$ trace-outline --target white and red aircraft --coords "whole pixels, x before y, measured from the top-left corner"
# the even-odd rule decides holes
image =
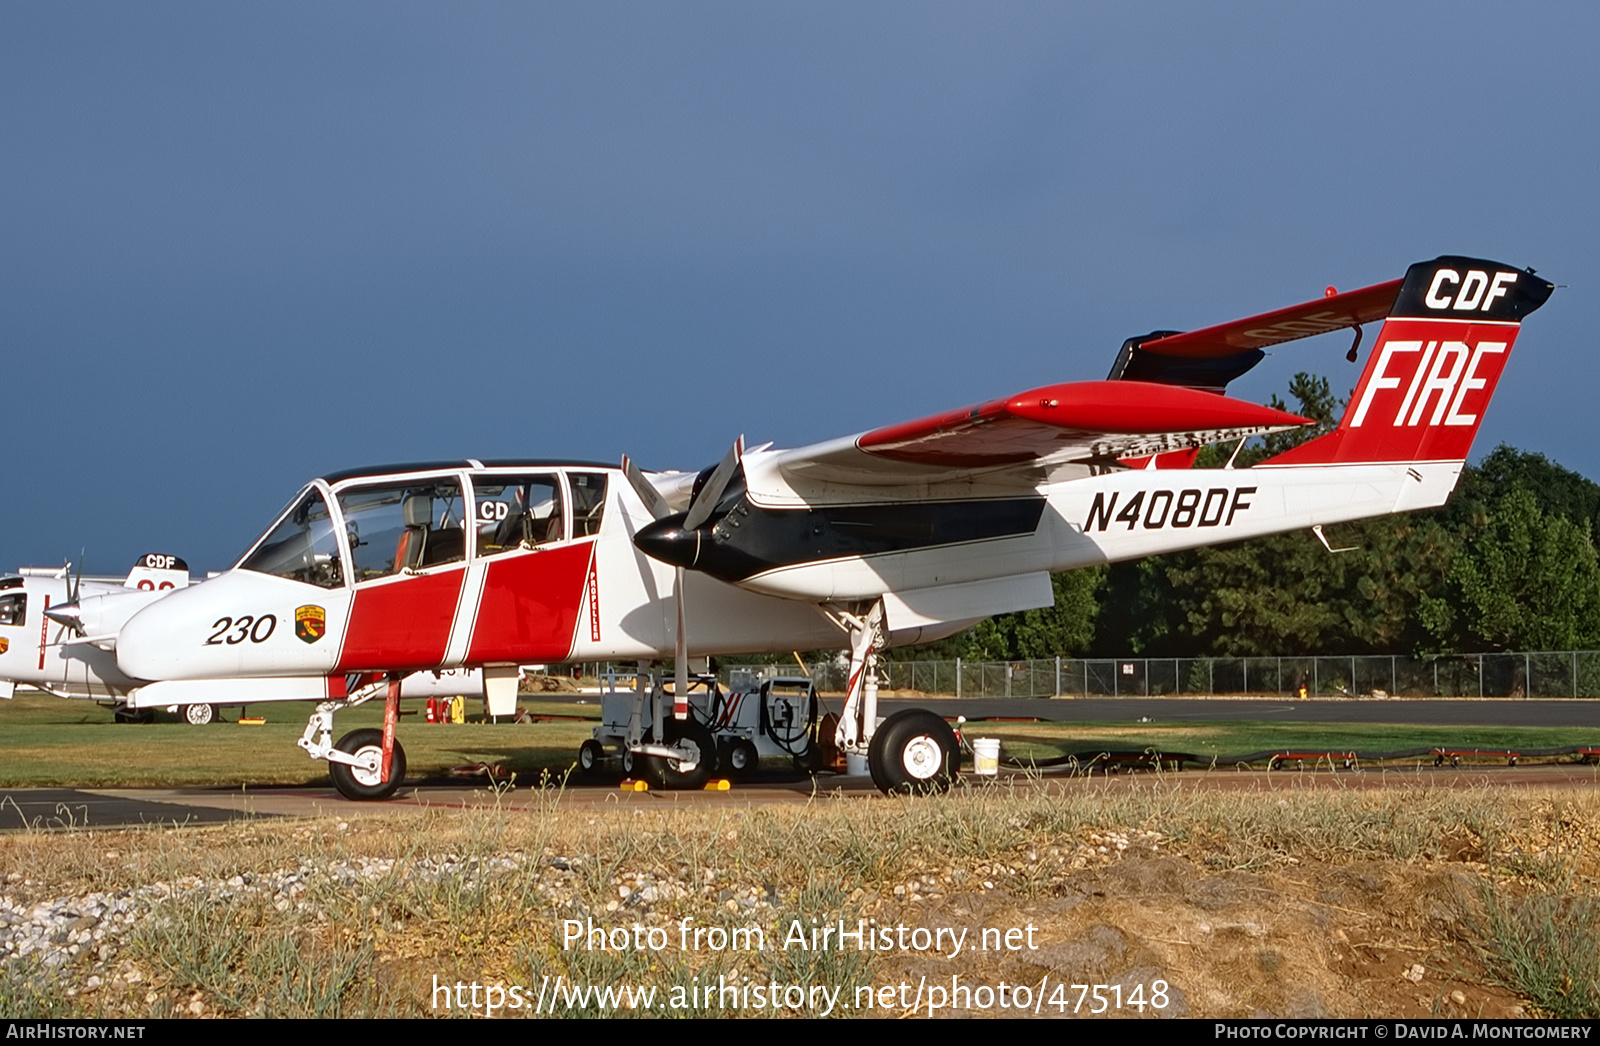
[[[1451,493],[1524,317],[1546,302],[1554,286],[1531,271],[1471,258],[1439,257],[1385,283],[1190,333],[1160,332],[1127,341],[1108,380],[1062,384],[795,450],[735,447],[719,465],[695,475],[566,462],[465,460],[332,473],[307,485],[231,571],[142,608],[115,635],[116,665],[129,678],[153,681],[130,694],[134,707],[169,706],[202,691],[229,703],[273,696],[323,697],[300,745],[330,763],[335,782],[349,797],[382,798],[398,787],[405,760],[393,736],[400,675],[417,670],[482,667],[492,706],[513,697],[517,663],[675,657],[681,674],[689,656],[847,645],[852,681],[835,740],[846,753],[863,754],[884,791],[946,787],[958,771],[958,744],[942,717],[920,710],[877,720],[875,676],[882,648],[944,636],[989,615],[1050,605],[1049,572],[1439,505]],[[1349,408],[1336,430],[1251,468],[1184,471],[1199,446],[1308,425],[1306,419],[1221,394],[1272,345],[1344,328],[1384,320]],[[658,711],[637,751],[688,766],[716,756],[705,730],[689,717],[681,683],[672,717]],[[333,713],[386,691],[386,727],[330,741]]]

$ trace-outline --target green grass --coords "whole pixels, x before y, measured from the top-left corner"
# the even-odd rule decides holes
[[[1168,752],[1183,752],[1206,758],[1242,755],[1267,750],[1357,751],[1382,752],[1428,747],[1528,750],[1600,743],[1600,733],[1576,728],[1528,728],[1493,726],[1422,726],[1378,724],[1287,723],[1267,721],[1231,721],[1219,724],[1060,724],[972,723],[963,728],[967,737],[999,737],[1008,758],[1045,760],[1090,750],[1143,750],[1151,747]]]
[[[313,706],[306,702],[253,706],[252,713],[267,718],[265,725],[245,726],[229,720],[197,728],[163,713],[150,725],[115,724],[108,709],[87,701],[68,701],[37,694],[21,695],[0,705],[0,787],[75,787],[326,784],[326,765],[309,759],[297,744]],[[483,762],[503,764],[522,780],[536,780],[541,771],[562,772],[573,763],[578,746],[589,736],[592,724],[586,721],[503,724],[429,725],[418,715],[404,715],[398,727],[412,777],[439,774],[456,765]],[[383,702],[373,701],[335,717],[335,739],[354,728],[381,726]],[[536,714],[598,715],[598,705],[540,703],[526,706]]]
[[[108,709],[86,701],[67,701],[40,695],[21,695],[9,702],[0,701],[0,787],[244,786],[326,784],[326,766],[309,759],[297,745],[312,706],[304,702],[254,706],[268,721],[259,727],[227,721],[195,728],[164,712],[148,725],[114,724]],[[1008,758],[1046,760],[1085,750],[1155,748],[1209,758],[1276,749],[1388,751],[1433,746],[1534,749],[1600,742],[1600,736],[1569,728],[1444,727],[1231,721],[1224,723],[968,724],[966,735],[1002,738]],[[542,772],[558,774],[569,768],[598,715],[598,703],[523,702],[535,715],[571,715],[585,718],[527,724],[429,725],[417,714],[402,716],[399,731],[412,777],[438,776],[454,766],[484,762],[502,764],[524,782],[536,781]],[[382,725],[382,702],[374,701],[336,716],[335,739],[353,729]]]
[[[1482,911],[1468,917],[1468,925],[1479,937],[1486,964],[1497,980],[1533,1003],[1543,1015],[1559,1019],[1593,1019],[1600,1014],[1600,952],[1595,945],[1600,936],[1600,897],[1547,886],[1518,897],[1508,892],[1504,884],[1482,884]]]

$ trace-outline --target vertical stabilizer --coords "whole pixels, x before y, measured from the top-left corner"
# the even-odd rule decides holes
[[[1485,260],[1448,256],[1411,266],[1369,356],[1367,365],[1338,429],[1256,466],[1464,461],[1517,336],[1523,318],[1546,302],[1555,286],[1534,273]]]

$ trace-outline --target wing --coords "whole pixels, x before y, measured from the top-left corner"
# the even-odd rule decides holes
[[[818,504],[837,499],[902,500],[908,497],[1007,495],[1029,490],[1064,466],[1109,465],[1312,424],[1299,416],[1221,395],[1228,381],[1253,367],[1267,347],[1383,319],[1393,307],[1404,281],[1396,280],[1318,299],[1252,317],[1188,332],[1161,331],[1126,341],[1108,380],[1052,385],[986,403],[803,448],[750,454],[744,460],[748,490],[767,504]]]
[[[1312,424],[1309,420],[1280,410],[1189,388],[1134,381],[1091,381],[1048,386],[982,404],[807,447],[748,454],[744,463],[750,492],[767,503],[826,500],[825,487],[877,488],[883,497],[901,500],[913,494],[905,488],[923,488],[924,495],[1016,494],[1033,489],[1054,469],[1069,465],[1111,465],[1122,458],[1152,455]]]
[[[856,438],[856,446],[868,455],[906,463],[934,465],[944,469],[987,468],[1047,462],[1103,462],[1182,449],[1312,423],[1293,414],[1239,400],[1180,387],[1132,382],[1083,382],[1049,386],[963,410],[872,431]]]

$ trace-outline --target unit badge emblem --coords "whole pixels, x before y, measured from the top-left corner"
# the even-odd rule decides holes
[[[0,654],[4,654],[8,650],[9,644],[9,639],[4,637],[0,637]]]
[[[324,608],[314,605],[305,605],[297,608],[295,612],[295,636],[307,644],[313,644],[323,637],[326,631],[326,614]]]

